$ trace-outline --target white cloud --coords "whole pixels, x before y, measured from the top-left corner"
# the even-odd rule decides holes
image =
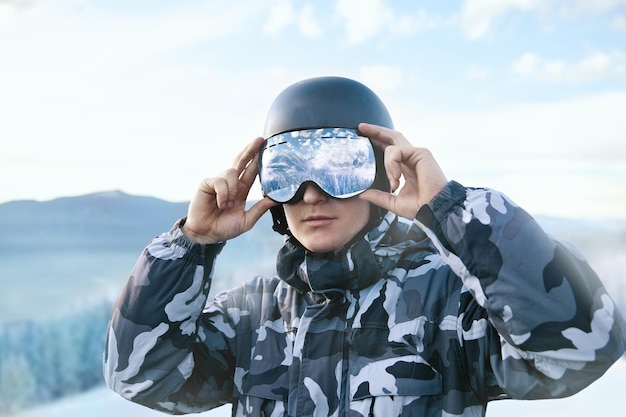
[[[11,38],[0,38],[0,50],[4,56],[15,56],[15,65],[45,64],[46,68],[60,66],[64,71],[80,62],[83,66],[110,72],[114,68],[128,67],[129,61],[143,62],[156,55],[165,55],[175,50],[209,39],[213,39],[240,31],[255,16],[259,7],[252,1],[242,2],[229,7],[207,5],[193,10],[182,9],[164,14],[121,15],[108,11],[99,10],[93,6],[76,7],[77,1],[60,0],[56,2],[37,2],[20,14]],[[29,50],[29,55],[24,54],[24,50]]]
[[[593,80],[609,76],[616,75],[616,64],[619,65],[624,62],[624,54],[617,52],[611,53],[597,52],[576,63],[575,63],[571,70],[571,77],[575,81],[584,81]]]
[[[610,27],[615,30],[621,32],[625,32],[626,34],[626,14],[621,14],[616,16],[611,20]]]
[[[579,0],[575,1],[569,0],[465,0],[461,12],[461,23],[464,31],[469,39],[480,39],[487,35],[498,20],[514,11],[538,14],[545,17],[549,16],[551,21],[560,18],[585,18],[591,15],[596,15],[610,12],[616,9],[626,6],[626,0]],[[620,25],[619,21],[615,24]]]
[[[271,9],[268,20],[262,28],[263,34],[273,37],[277,36],[288,26],[294,21],[295,15],[292,4],[290,0],[279,0]]]
[[[489,68],[473,64],[466,70],[465,75],[468,79],[477,80],[483,80],[489,78],[491,75],[491,71]]]
[[[402,69],[400,68],[382,65],[374,65],[363,67],[359,70],[359,79],[365,84],[371,88],[376,92],[391,92],[397,90],[403,83],[405,77]]]
[[[413,143],[420,143],[432,150],[448,178],[458,180],[468,186],[484,186],[496,188],[508,194],[518,203],[533,213],[586,217],[607,217],[622,218],[626,207],[626,189],[622,185],[626,171],[626,126],[623,122],[623,110],[626,106],[626,91],[621,91],[547,103],[528,103],[496,109],[433,114],[423,118],[417,112],[411,120],[412,125],[403,127],[403,131]]]
[[[577,14],[584,15],[590,13],[595,13],[595,14],[607,12],[622,6],[626,6],[626,0],[587,0],[567,1],[563,0],[563,8],[571,7]]]
[[[0,34],[9,32],[15,29],[17,25],[18,21],[18,12],[16,8],[12,3],[4,2],[0,2]]]
[[[291,0],[278,0],[271,9],[268,21],[262,26],[262,33],[273,38],[280,36],[286,28],[296,23],[299,31],[307,38],[319,38],[322,34],[322,30],[315,16],[313,5],[308,3],[298,12],[295,8]]]
[[[623,92],[618,99],[587,100],[584,111],[572,111],[566,103],[529,110],[522,108],[500,111],[525,88],[525,83],[509,84],[512,94],[505,96],[496,83],[456,83],[459,67],[472,80],[495,75],[494,51],[477,42],[467,51],[467,41],[457,36],[442,36],[441,43],[421,42],[392,42],[400,38],[448,25],[449,6],[439,3],[426,11],[406,2],[401,8],[391,1],[339,1],[346,9],[343,15],[332,9],[335,2],[260,1],[152,3],[142,6],[86,0],[34,1],[24,8],[14,8],[23,1],[0,1],[0,20],[11,22],[0,29],[0,140],[4,146],[0,155],[0,199],[44,197],[113,188],[174,199],[190,198],[199,179],[219,173],[230,165],[232,156],[260,133],[271,101],[288,84],[315,75],[330,62],[334,72],[361,80],[381,95],[399,129],[418,144],[433,148],[450,178],[467,179],[468,185],[491,185],[535,201],[530,208],[546,207],[533,191],[555,201],[564,199],[561,181],[566,182],[573,208],[593,203],[597,214],[612,209],[609,198],[596,200],[580,191],[580,185],[624,203],[624,153]],[[574,59],[555,44],[550,49],[564,55],[548,55],[526,42],[511,63],[510,70],[520,80],[539,82],[569,82],[603,79],[603,91],[619,91],[626,77],[626,50],[609,50],[620,41],[619,33],[598,29],[598,24],[611,22],[607,17],[583,20],[585,39],[569,25],[554,28],[558,38],[589,49]],[[323,42],[301,41],[301,47],[326,48],[325,61],[303,66],[302,61],[272,60],[246,66],[246,53],[269,45],[261,30],[273,12],[273,24],[264,29],[276,57],[305,37]],[[486,35],[508,13],[539,13],[567,6],[566,1],[547,0],[543,3],[500,0],[504,6],[482,0],[485,10],[472,18],[487,25],[474,33]],[[346,43],[385,52],[389,60],[378,60],[379,54],[346,50]],[[14,181],[27,171],[46,179],[46,184]],[[526,99],[539,102],[545,97],[540,89],[530,89]],[[589,84],[567,94],[593,91],[596,85]],[[480,93],[484,104],[476,107],[470,99]],[[437,48],[451,58],[443,62],[434,54]],[[619,15],[615,13],[613,27],[619,27]],[[593,162],[583,158],[596,152]],[[480,108],[494,111],[476,114]],[[609,177],[597,180],[597,172]],[[607,3],[616,12],[615,2]]]
[[[319,38],[322,34],[322,30],[314,14],[313,6],[310,4],[306,4],[302,11],[300,13],[298,17],[298,26],[301,33],[305,36],[309,38]]]
[[[387,28],[391,34],[402,37],[411,36],[417,33],[424,32],[448,25],[450,23],[447,20],[432,14],[422,8],[417,10],[414,14],[402,14],[394,13],[388,23]]]
[[[511,71],[513,75],[516,75],[524,77],[528,77],[532,76],[537,72],[537,68],[539,64],[539,58],[537,55],[530,53],[526,53],[513,63]]]
[[[381,34],[389,34],[393,36],[405,37],[446,25],[446,21],[430,14],[423,8],[417,10],[413,13],[397,13],[384,0],[372,0],[365,2],[358,0],[337,0],[335,7],[338,18],[338,24],[344,28],[348,45],[356,45],[368,41]]]
[[[38,0],[22,0],[18,1],[6,0],[0,0],[0,34],[14,31],[24,19],[26,14],[38,4]]]
[[[539,0],[465,0],[463,6],[461,14],[462,24],[466,35],[471,39],[477,39],[486,35],[489,31],[495,20],[507,14],[508,12],[516,10],[523,11],[531,11],[539,5]]]
[[[264,98],[273,80],[263,76],[263,83],[245,80],[238,68],[228,68],[231,72],[224,74],[224,65],[209,66],[206,59],[196,61],[185,53],[199,42],[215,39],[247,27],[258,9],[254,2],[214,7],[203,5],[192,10],[184,8],[162,14],[134,14],[118,15],[88,7],[74,8],[75,1],[38,2],[15,16],[17,20],[10,34],[0,36],[0,115],[0,143],[12,143],[0,155],[0,186],[6,194],[14,185],[8,172],[20,172],[20,161],[27,160],[40,167],[39,179],[44,175],[51,180],[43,191],[23,187],[21,196],[64,192],[69,189],[93,189],[117,182],[116,187],[140,187],[137,166],[149,161],[157,166],[172,158],[171,147],[202,149],[211,135],[228,139],[223,146],[236,147],[235,140],[248,140],[262,128],[264,116],[253,108],[266,104]],[[204,176],[208,158],[204,155],[192,155],[200,160],[178,168],[182,174],[193,169],[191,185]],[[256,86],[246,102],[236,95],[249,84]],[[224,135],[228,128],[244,132],[236,138]],[[154,179],[157,183],[169,180],[167,175]],[[246,120],[236,116],[237,110],[247,114]],[[212,116],[220,111],[224,112],[217,121]],[[224,88],[216,83],[217,73]],[[254,79],[255,71],[245,77]],[[212,123],[210,134],[206,129]]]
[[[568,82],[572,83],[589,82],[605,78],[622,77],[626,74],[626,56],[620,49],[608,52],[595,51],[577,62],[568,63],[562,60],[554,60],[542,58],[533,53],[526,53],[513,63],[511,67],[511,74],[523,78],[539,82]]]
[[[384,24],[392,15],[393,11],[380,0],[375,0],[365,3],[360,0],[338,0],[335,5],[336,11],[340,18],[339,24],[344,26],[347,37],[348,44],[355,45],[370,39],[378,34],[383,28]]]

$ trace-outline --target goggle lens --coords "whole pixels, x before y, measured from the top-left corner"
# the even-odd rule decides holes
[[[335,198],[343,199],[352,197],[366,190],[373,184],[376,173],[376,165],[373,148],[368,138],[358,135],[354,129],[336,128],[325,128],[288,132],[268,138],[261,149],[259,175],[263,194],[280,203],[287,203],[296,197],[303,183],[314,182],[322,191]]]

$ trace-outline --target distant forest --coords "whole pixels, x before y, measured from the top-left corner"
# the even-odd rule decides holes
[[[102,384],[102,358],[105,334],[111,307],[110,303],[103,301],[90,307],[35,321],[27,321],[3,324],[0,329],[0,416],[9,415],[24,408],[56,400],[69,395],[78,393]]]
[[[157,234],[167,231],[176,220],[186,212],[186,203],[169,203],[151,198],[129,196],[122,193],[108,193],[42,202],[20,202],[0,204],[0,283],[3,289],[0,295],[0,349],[0,416],[8,416],[26,408],[46,403],[103,385],[102,359],[106,329],[114,298],[126,279],[142,247]],[[626,312],[626,222],[621,222],[539,218],[540,224],[555,237],[572,243],[581,250],[596,270],[621,309]],[[255,275],[271,275],[275,269],[275,256],[283,238],[271,230],[271,217],[264,216],[250,232],[228,242],[218,259],[214,276],[212,292],[229,288]]]
[[[103,385],[102,361],[107,325],[113,303],[145,244],[159,234],[168,231],[177,219],[185,215],[188,203],[172,203],[148,197],[129,196],[119,191],[58,199],[46,202],[20,201],[0,204],[0,355],[0,417],[8,416],[21,410],[50,402]],[[228,288],[257,274],[269,275],[273,273],[276,253],[283,239],[271,230],[271,218],[264,216],[252,231],[228,242],[221,254],[214,275],[212,293]]]

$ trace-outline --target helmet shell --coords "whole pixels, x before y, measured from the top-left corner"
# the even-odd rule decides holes
[[[361,83],[351,79],[340,77],[327,76],[307,79],[296,83],[288,87],[279,94],[271,106],[267,116],[264,133],[265,138],[286,132],[307,129],[339,127],[357,129],[359,123],[364,122],[378,125],[393,129],[393,122],[386,107],[377,95],[370,89]]]
[[[342,128],[357,129],[359,123],[364,122],[394,129],[393,123],[387,108],[379,97],[369,88],[363,84],[351,79],[333,76],[323,76],[304,80],[291,85],[281,92],[271,105],[266,120],[264,135],[266,139],[278,134],[293,131],[322,128]],[[376,157],[377,169],[376,179],[372,187],[380,190],[391,191],[385,171],[382,150],[375,147],[374,152]],[[290,235],[282,204],[270,209],[274,223],[273,229],[280,234]],[[387,211],[373,205],[370,214],[370,221],[366,227],[368,229],[377,224]]]

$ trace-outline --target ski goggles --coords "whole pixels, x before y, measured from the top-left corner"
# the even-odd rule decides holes
[[[312,182],[316,184],[322,191],[334,198],[345,199],[357,195],[373,185],[376,173],[376,164],[373,147],[369,139],[358,135],[355,129],[339,128],[323,128],[288,132],[276,135],[267,139],[261,148],[259,162],[259,178],[264,195],[279,203],[287,203],[300,198],[304,189],[303,184]]]

